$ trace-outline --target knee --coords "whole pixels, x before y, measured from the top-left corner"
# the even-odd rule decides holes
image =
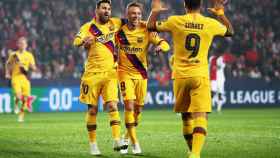
[[[142,112],[143,108],[141,106],[137,105],[136,104],[134,111],[136,115],[138,115]]]
[[[192,119],[192,117],[191,113],[181,113],[181,117],[183,121],[187,121],[191,119]]]
[[[21,100],[22,99],[22,95],[18,93],[17,95],[16,93],[16,98],[17,100]]]
[[[132,101],[126,101],[124,102],[125,104],[125,111],[133,111],[134,109],[134,102]]]
[[[97,107],[90,105],[88,105],[88,114],[92,116],[97,115],[98,111]]]
[[[208,118],[208,116],[206,112],[196,112],[192,114],[192,116],[194,119],[202,117],[203,118],[209,119]]]
[[[108,102],[107,105],[108,109],[109,107],[109,112],[119,111],[118,110],[117,103],[115,102]]]

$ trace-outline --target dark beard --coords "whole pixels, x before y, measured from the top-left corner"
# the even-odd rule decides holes
[[[104,16],[101,16],[100,21],[100,22],[104,24],[108,22],[109,20],[109,16],[108,18]]]

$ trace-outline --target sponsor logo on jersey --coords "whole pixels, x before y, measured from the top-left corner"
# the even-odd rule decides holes
[[[143,43],[144,39],[144,37],[138,37],[137,40],[138,43]]]

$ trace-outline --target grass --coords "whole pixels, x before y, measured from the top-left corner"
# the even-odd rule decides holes
[[[16,115],[4,114],[0,114],[0,158],[86,158],[93,157],[88,154],[88,147],[86,131],[84,123],[84,113],[33,113],[26,115],[25,123],[20,123],[16,122]],[[280,108],[276,109],[233,109],[225,110],[222,114],[212,113],[209,118],[209,132],[207,140],[202,153],[202,158],[280,158]],[[181,123],[180,116],[176,115],[170,110],[146,110],[143,115],[141,124],[138,129],[138,137],[140,141],[143,152],[143,156],[135,156],[131,155],[122,156],[118,153],[112,151],[112,145],[111,134],[109,126],[108,117],[106,113],[99,113],[97,136],[99,146],[104,158],[141,158],[186,158],[186,146],[181,133]]]

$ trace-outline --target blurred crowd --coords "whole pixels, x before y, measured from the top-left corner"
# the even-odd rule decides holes
[[[26,36],[29,41],[29,49],[35,56],[40,71],[31,74],[33,79],[47,79],[51,80],[67,78],[71,78],[78,79],[83,69],[83,65],[87,55],[84,49],[73,48],[72,44],[73,38],[82,24],[90,20],[94,15],[95,5],[95,1],[91,0],[47,0],[0,0],[0,39],[1,63],[0,67],[1,79],[4,75],[4,64],[7,57],[11,51],[16,49],[16,40],[21,36]],[[211,49],[211,53],[219,52],[224,53],[227,63],[227,67],[226,76],[237,78],[259,78],[269,81],[273,79],[280,79],[280,32],[277,28],[280,24],[279,12],[280,4],[280,0],[258,0],[236,1],[231,0],[226,6],[226,14],[233,23],[236,35],[232,38],[222,39],[216,39]],[[168,58],[172,52],[167,54],[154,54],[150,47],[149,60],[149,75],[151,79],[157,79],[162,85],[167,84],[170,77],[170,68],[168,64]],[[163,19],[172,14],[184,14],[183,2],[180,0],[166,1],[166,5],[171,9],[160,17]],[[114,16],[123,17],[125,12],[125,7],[129,0],[112,0],[113,4],[112,12]],[[138,0],[145,5],[144,19],[146,19],[150,11],[150,4],[151,0]],[[169,34],[162,34],[162,36],[172,44]],[[203,12],[206,14],[205,8],[210,5],[206,3]]]

